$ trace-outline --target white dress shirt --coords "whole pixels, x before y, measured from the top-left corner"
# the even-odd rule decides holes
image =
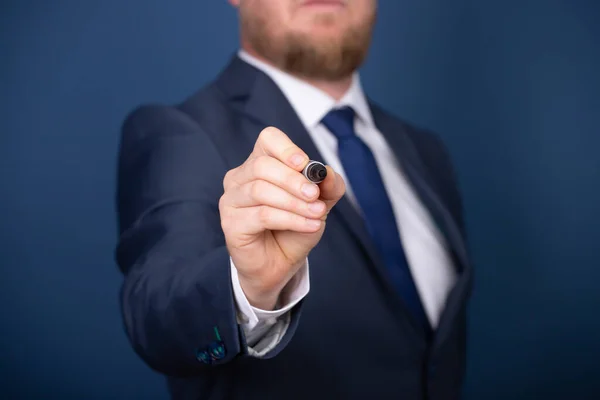
[[[267,74],[279,87],[295,111],[323,157],[323,162],[329,165],[344,178],[346,185],[346,195],[360,213],[359,208],[337,153],[337,139],[320,121],[332,109],[349,105],[355,112],[355,131],[373,153],[393,208],[409,266],[426,313],[433,327],[437,325],[448,294],[456,279],[456,274],[444,239],[433,222],[429,213],[420,202],[402,171],[392,151],[374,124],[368,103],[362,89],[358,73],[354,74],[352,84],[343,98],[337,101],[319,89],[250,55],[242,50],[238,54],[240,58]],[[280,307],[274,311],[264,311],[250,305],[240,286],[236,268],[231,261],[232,284],[238,309],[238,320],[244,329],[251,354],[261,356],[274,347],[284,335],[289,323],[289,310],[308,294],[310,287],[309,268],[308,261],[287,285],[280,299]]]

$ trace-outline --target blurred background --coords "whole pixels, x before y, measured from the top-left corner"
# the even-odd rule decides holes
[[[380,0],[380,13],[370,57],[363,69],[363,83],[369,96],[399,116],[439,133],[448,145],[456,165],[465,202],[469,240],[476,267],[476,282],[470,309],[469,366],[464,399],[600,399],[599,363],[600,357],[600,20],[599,0]],[[114,202],[116,156],[121,120],[135,105],[147,102],[171,103],[180,101],[211,80],[237,50],[237,15],[225,0],[106,0],[97,2],[76,0],[5,0],[0,3],[0,322],[0,399],[167,399],[163,378],[144,365],[127,344],[117,304],[121,278],[113,258],[117,232]]]

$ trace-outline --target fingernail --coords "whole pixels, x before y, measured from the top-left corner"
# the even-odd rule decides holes
[[[296,155],[293,155],[290,161],[291,161],[292,165],[299,167],[304,162],[305,158],[303,155],[299,154],[294,154]]]
[[[316,185],[307,183],[304,183],[301,188],[301,192],[307,197],[311,198],[317,194],[317,189]]]
[[[312,228],[319,228],[321,225],[322,221],[320,220],[307,219],[307,225]]]
[[[313,203],[309,203],[308,207],[311,212],[317,213],[321,213],[324,209],[325,205],[321,202],[317,202]]]

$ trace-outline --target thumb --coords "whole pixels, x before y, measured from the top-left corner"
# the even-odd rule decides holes
[[[319,184],[320,192],[320,199],[326,204],[327,212],[331,210],[343,195],[345,194],[346,188],[344,180],[340,175],[333,170],[333,168],[328,165],[326,167],[327,171],[327,175],[324,181]]]

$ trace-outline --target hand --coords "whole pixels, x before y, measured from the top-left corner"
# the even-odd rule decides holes
[[[311,183],[300,173],[309,160],[308,156],[281,131],[269,126],[261,132],[249,157],[242,165],[227,172],[223,181],[224,191],[219,203],[221,223],[229,253],[238,272],[241,286],[250,303],[255,307],[267,310],[274,308],[281,291],[304,263],[308,254],[321,238],[325,228],[327,214],[345,192],[345,185],[342,177],[327,166],[327,178],[318,185]]]

